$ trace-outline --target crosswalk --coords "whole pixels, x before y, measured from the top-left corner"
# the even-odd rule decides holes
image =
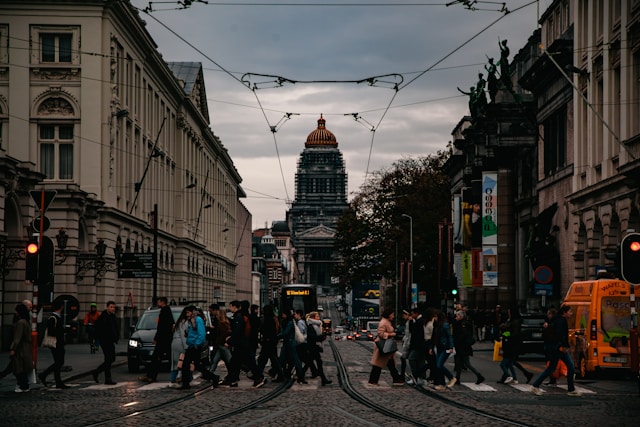
[[[523,393],[531,393],[531,384],[514,384],[495,386],[488,383],[475,384],[475,382],[462,382],[451,388],[447,388],[447,391],[457,391],[470,390],[476,392],[495,392],[504,391],[505,386]],[[360,382],[362,386],[369,389],[382,388],[396,388],[397,386],[383,380],[380,380],[378,385],[372,385],[364,380]],[[583,395],[587,394],[594,395],[598,393],[583,386],[576,385],[575,390]],[[568,386],[565,384],[560,384],[554,387],[542,387],[541,390],[546,393],[550,389],[556,388],[564,391],[568,391]],[[426,389],[436,391],[432,384],[422,386]]]

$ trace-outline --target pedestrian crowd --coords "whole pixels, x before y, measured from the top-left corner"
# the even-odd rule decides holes
[[[253,389],[265,385],[265,370],[269,362],[270,367],[267,373],[274,382],[282,382],[294,378],[300,384],[307,384],[305,377],[307,371],[311,372],[311,378],[319,377],[323,386],[331,383],[324,373],[322,361],[322,342],[326,337],[323,332],[320,314],[316,311],[306,314],[301,310],[281,312],[278,317],[277,310],[271,305],[264,306],[260,316],[260,308],[245,301],[230,301],[228,313],[216,303],[208,307],[210,322],[196,306],[186,306],[175,323],[166,298],[160,297],[157,304],[160,309],[156,332],[153,341],[155,348],[147,374],[139,379],[147,383],[156,382],[162,359],[171,361],[170,383],[173,388],[188,389],[195,371],[199,371],[204,379],[211,382],[214,387],[237,387],[242,371],[253,380]],[[215,372],[221,360],[227,369],[227,374],[223,379]],[[282,339],[282,347],[278,355],[278,344]]]
[[[415,307],[408,310],[403,308],[402,317],[405,322],[405,334],[402,341],[400,373],[397,373],[392,354],[390,359],[384,361],[392,374],[394,384],[433,385],[436,390],[441,391],[460,383],[463,370],[468,370],[476,375],[476,384],[482,383],[486,379],[472,364],[470,359],[473,354],[473,345],[476,341],[474,327],[463,308],[458,306],[452,320],[441,310],[429,307]],[[393,310],[386,310],[383,314],[376,341],[395,334],[384,330],[395,317]],[[369,383],[376,386],[381,366],[379,351],[376,347],[372,361],[373,366]],[[453,355],[454,359],[454,372],[450,371],[445,362]]]

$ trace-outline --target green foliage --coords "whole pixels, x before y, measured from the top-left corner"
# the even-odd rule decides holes
[[[354,282],[378,276],[395,278],[397,262],[404,259],[410,259],[410,221],[403,214],[412,216],[413,226],[414,277],[420,289],[426,289],[426,283],[436,284],[438,241],[438,223],[449,217],[451,208],[450,179],[441,169],[449,157],[449,152],[442,152],[417,158],[403,158],[397,161],[388,169],[373,172],[368,180],[360,189],[337,224],[336,247],[341,256],[341,262],[336,271],[340,279],[341,286],[346,292]]]

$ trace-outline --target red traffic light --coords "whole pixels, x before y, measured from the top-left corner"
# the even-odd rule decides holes
[[[629,248],[631,251],[636,252],[640,251],[640,242],[636,241],[634,241],[630,243]]]
[[[38,247],[37,243],[29,242],[26,248],[27,253],[32,255],[37,253],[39,248]]]

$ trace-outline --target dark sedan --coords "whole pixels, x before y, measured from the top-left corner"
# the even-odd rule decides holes
[[[544,346],[542,336],[543,324],[545,321],[546,316],[541,313],[530,313],[526,314],[522,314],[523,321],[521,330],[522,336],[522,353],[531,353],[544,354]]]

